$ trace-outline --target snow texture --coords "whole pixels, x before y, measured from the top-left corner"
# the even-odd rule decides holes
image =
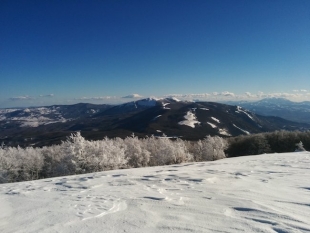
[[[190,163],[167,166],[111,171],[25,182],[6,184],[0,185],[0,233],[50,232],[132,232],[136,233],[143,232],[243,232],[310,232],[310,184],[310,152],[298,152],[296,153],[270,154],[232,158],[211,162]]]
[[[209,122],[206,123],[209,124],[212,128],[216,128],[218,127],[214,124]]]
[[[159,115],[153,118],[153,120],[155,120],[163,115]]]
[[[242,129],[234,124],[233,125],[233,126],[243,132],[248,135],[251,133],[247,131]]]
[[[182,121],[177,124],[181,125],[185,125],[190,127],[195,128],[195,124],[200,124],[199,120],[198,122],[197,119],[194,113],[190,111],[188,111],[184,117],[187,120]]]
[[[181,100],[180,100],[175,97],[170,97],[172,98],[166,98],[172,100],[176,102],[181,102]]]
[[[157,101],[160,99],[154,98],[146,98],[148,99],[144,99],[136,101],[135,102],[137,105],[144,106],[152,107],[157,105]]]
[[[245,111],[239,106],[237,106],[237,111],[234,112],[241,113],[239,112],[243,113],[248,116],[251,120],[255,121],[251,115]]]
[[[226,130],[228,129],[219,129],[219,134],[226,136],[233,136]]]
[[[212,117],[211,118],[212,120],[218,122],[216,123],[220,123],[220,120],[216,119],[218,118]]]
[[[5,114],[20,110],[22,109],[4,109],[0,110],[0,121],[6,120],[9,121],[14,121],[19,123],[21,128],[22,127],[37,127],[41,125],[43,125],[61,122],[63,123],[68,121],[72,119],[65,119],[59,111],[59,109],[54,107],[46,108],[48,107],[39,107],[35,108],[30,108],[32,109],[27,108],[22,110],[19,114],[12,117],[9,117],[5,116]],[[56,119],[51,118],[50,114],[53,114],[56,118]]]
[[[165,107],[171,103],[162,103],[163,109],[171,109],[167,107]]]

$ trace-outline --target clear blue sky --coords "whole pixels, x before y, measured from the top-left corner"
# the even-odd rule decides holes
[[[120,98],[132,94],[138,94],[145,97],[152,96],[160,97],[175,94],[181,97],[185,95],[195,98],[201,97],[205,92],[207,98],[252,98],[268,96],[285,96],[299,100],[306,99],[310,100],[310,0],[213,0],[152,0],[126,0],[0,0],[0,107],[7,107],[74,103],[78,102],[111,103],[130,101],[130,98]]]

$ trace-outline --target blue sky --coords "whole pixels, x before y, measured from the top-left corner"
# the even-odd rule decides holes
[[[81,102],[104,103],[117,103],[132,100],[124,97],[175,96],[182,98],[213,100],[228,99],[254,99],[266,97],[285,97],[295,100],[310,100],[310,0],[259,0],[255,1],[241,0],[194,0],[153,0],[130,1],[114,0],[37,0],[0,0],[0,79],[1,83],[0,100],[0,107],[28,106],[58,104],[67,104]]]

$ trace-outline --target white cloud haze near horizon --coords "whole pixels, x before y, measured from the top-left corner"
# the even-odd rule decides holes
[[[4,102],[0,103],[0,108],[20,107],[41,106],[57,104],[73,104],[83,102],[98,104],[119,104],[127,102],[134,101],[140,99],[152,97],[153,96],[142,95],[136,93],[123,96],[96,96],[90,97],[68,98],[62,98],[53,94],[48,94],[36,96],[23,95],[19,96],[11,97]],[[242,101],[240,100],[249,101],[255,101],[260,100],[266,98],[284,98],[293,101],[297,102],[306,101],[310,101],[310,91],[303,89],[296,90],[289,92],[278,92],[270,93],[258,92],[256,93],[246,92],[242,94],[237,94],[229,91],[206,93],[192,93],[184,94],[180,93],[168,94],[160,96],[156,96],[155,98],[177,98],[181,100],[194,101]]]

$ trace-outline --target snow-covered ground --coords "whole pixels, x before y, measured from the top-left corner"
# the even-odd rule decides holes
[[[209,122],[206,123],[209,124],[212,128],[216,128],[218,127],[214,124]]]
[[[190,127],[195,128],[196,123],[197,124],[201,124],[200,123],[197,119],[196,115],[192,112],[190,111],[188,111],[184,117],[187,120],[182,121],[177,124],[181,125],[185,125]]]
[[[254,232],[310,232],[310,152],[299,152],[297,153],[271,154],[225,159],[213,162],[190,163],[167,166],[103,172],[74,176],[47,179],[43,180],[0,185],[0,232],[4,233],[11,232],[120,232]]]
[[[234,124],[233,125],[233,126],[243,132],[248,135],[251,133],[247,131],[242,129]]]
[[[30,108],[32,109],[27,108],[22,110],[23,109],[1,109],[0,112],[0,121],[14,122],[18,122],[20,125],[20,127],[37,127],[41,125],[45,125],[55,123],[61,122],[63,123],[71,120],[73,119],[66,119],[64,118],[59,110],[59,107],[52,106],[50,107],[44,107]],[[16,115],[10,116],[6,114],[11,113],[15,111],[19,112]],[[92,108],[91,110],[94,111]]]

